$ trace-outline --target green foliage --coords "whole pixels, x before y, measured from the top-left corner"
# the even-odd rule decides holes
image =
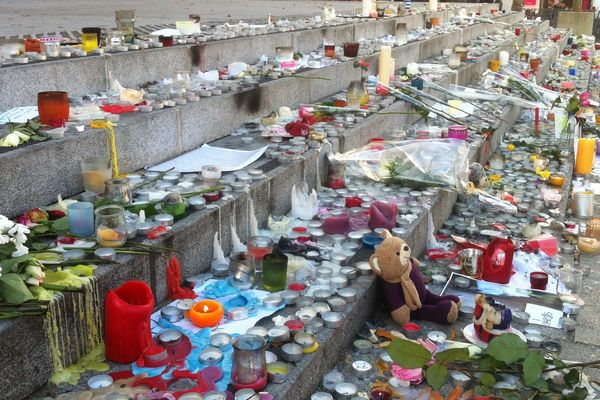
[[[564,377],[564,379],[565,383],[572,387],[580,382],[580,374],[578,370],[576,369],[571,369]]]
[[[470,359],[469,352],[467,348],[453,348],[436,353],[435,357],[438,363],[439,362],[465,361],[467,361]]]
[[[496,382],[496,380],[492,374],[488,373],[482,373],[479,379],[481,384],[487,387],[492,387]]]
[[[13,304],[22,304],[30,300],[34,299],[34,297],[28,289],[23,280],[17,273],[7,273],[0,277],[0,296],[6,303]]]
[[[386,350],[394,362],[404,368],[414,369],[415,368],[421,368],[426,364],[431,361],[432,357],[431,353],[424,347],[409,340],[397,339],[391,342],[389,346],[386,347]]]
[[[507,363],[513,363],[525,358],[528,353],[528,348],[526,343],[515,334],[511,333],[506,333],[495,338],[490,341],[487,351],[489,355],[500,361]]]
[[[438,390],[443,384],[448,374],[448,370],[445,365],[437,363],[426,369],[425,375],[428,383],[434,390]]]
[[[539,352],[530,352],[526,357],[523,363],[523,368],[524,380],[525,384],[529,385],[534,383],[540,378],[545,365],[545,360],[543,355]]]

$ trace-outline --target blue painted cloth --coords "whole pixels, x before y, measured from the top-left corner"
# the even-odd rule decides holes
[[[226,280],[217,280],[207,285],[202,292],[203,297],[211,299],[215,299],[240,293],[239,289],[234,287]]]

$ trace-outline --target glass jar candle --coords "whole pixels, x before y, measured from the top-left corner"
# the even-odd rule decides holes
[[[159,42],[162,43],[163,47],[172,47],[174,43],[173,37],[172,36],[168,36],[160,35],[159,38]]]
[[[324,56],[328,58],[335,58],[335,44],[324,44]]]
[[[116,205],[106,205],[95,210],[95,220],[96,238],[100,246],[105,247],[120,247],[125,243],[127,235],[127,224],[123,207]]]
[[[107,32],[106,39],[106,45],[109,46],[120,46],[124,42],[123,33],[119,30],[112,30]]]
[[[254,282],[254,276],[252,263],[253,261],[251,255],[244,253],[235,253],[230,255],[229,272],[229,283],[235,287],[244,290],[251,288]]]
[[[287,276],[288,257],[280,253],[272,253],[265,256],[263,260],[263,285],[265,289],[271,292],[276,292],[284,290],[286,286]]]
[[[348,87],[346,95],[347,107],[350,108],[359,109],[361,105],[368,103],[369,96],[368,95],[365,83],[362,81],[351,81]]]
[[[350,220],[348,211],[344,209],[336,209],[331,211],[323,217],[323,230],[328,234],[341,234],[346,235],[350,230]]]
[[[97,193],[104,193],[105,185],[106,180],[111,178],[112,174],[112,166],[109,159],[102,157],[92,157],[88,158],[84,158],[81,162],[81,167],[83,178],[83,186],[87,192]]]
[[[127,178],[114,178],[112,179],[106,179],[105,184],[104,199],[110,200],[111,202],[125,205],[131,203],[132,198],[130,180]]]
[[[468,130],[466,126],[458,125],[450,125],[448,128],[448,138],[452,138],[456,139],[465,140],[468,138]]]
[[[234,339],[233,344],[232,366],[231,379],[232,386],[237,390],[248,388],[258,391],[263,389],[267,384],[267,374],[265,352],[266,343],[265,339],[259,336],[250,334],[244,334]]]
[[[100,37],[100,28],[94,27],[83,27],[82,30],[81,41],[82,39],[82,49],[87,52],[90,52],[94,50],[99,47]]]
[[[54,127],[63,126],[69,117],[69,100],[67,92],[55,91],[50,91],[46,92],[38,92],[38,111],[41,124],[49,125]]]
[[[58,39],[52,38],[42,38],[41,41],[43,45],[43,52],[47,57],[54,58],[59,57],[60,53],[60,42]]]
[[[24,41],[25,52],[30,52],[41,53],[42,51],[42,46],[40,40],[36,38],[26,38]]]
[[[212,187],[217,186],[222,175],[222,171],[220,166],[215,165],[205,165],[201,167],[201,172],[204,182],[208,187]]]
[[[370,220],[369,210],[359,207],[354,207],[349,209],[349,221],[350,231],[357,231],[364,228],[368,228],[369,218]]]
[[[343,45],[343,53],[345,57],[349,57],[353,58],[358,56],[359,46],[360,48],[360,43],[358,42],[345,42]]]
[[[132,43],[134,38],[134,29],[135,19],[134,10],[115,10],[116,25],[117,29],[123,33],[123,38],[126,43]]]
[[[449,55],[448,63],[448,67],[452,69],[456,69],[460,68],[461,64],[461,58],[460,54],[454,53],[453,53]]]
[[[92,202],[78,202],[67,205],[68,213],[67,212],[69,227],[69,232],[75,235],[84,236],[92,236],[94,233],[94,208]]]

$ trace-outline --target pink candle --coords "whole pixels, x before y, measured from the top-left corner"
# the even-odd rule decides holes
[[[349,215],[347,211],[340,209],[332,210],[332,211],[324,217],[323,226],[323,230],[328,234],[341,234],[346,235],[349,231]]]

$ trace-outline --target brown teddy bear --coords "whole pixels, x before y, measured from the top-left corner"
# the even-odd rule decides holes
[[[399,324],[405,324],[411,319],[428,320],[440,323],[452,323],[457,319],[460,300],[457,296],[450,295],[442,296],[437,295],[427,290],[421,273],[418,268],[418,261],[411,257],[411,249],[402,239],[392,236],[386,229],[380,235],[385,239],[376,249],[374,254],[369,258],[369,263],[373,272],[382,279],[386,304],[391,311],[393,319]]]

